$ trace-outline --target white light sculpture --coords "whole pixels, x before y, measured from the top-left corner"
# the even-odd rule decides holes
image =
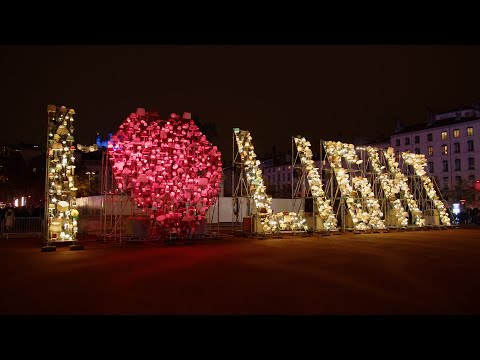
[[[400,188],[396,186],[394,180],[388,177],[388,173],[384,172],[385,166],[381,164],[378,153],[378,149],[374,148],[370,146],[366,146],[366,150],[368,154],[373,168],[375,173],[378,177],[380,179],[380,183],[385,193],[386,198],[389,200],[393,207],[394,212],[397,219],[397,222],[400,226],[405,227],[408,225],[408,214],[401,203],[401,200],[397,198],[397,194],[400,192]]]
[[[73,134],[74,130],[73,124],[75,111],[64,106],[58,107],[54,105],[48,105],[48,116],[49,120],[48,124],[47,157],[47,173],[46,192],[47,200],[46,204],[47,232],[47,238],[48,242],[55,241],[76,241],[77,227],[78,210],[75,209],[76,205],[76,190],[74,183],[74,172],[75,168],[73,155],[75,150]]]
[[[442,201],[440,200],[436,190],[435,189],[432,181],[426,173],[425,169],[427,165],[427,161],[424,154],[415,154],[407,152],[402,152],[402,157],[407,165],[413,166],[416,175],[419,176],[422,181],[424,188],[426,191],[428,198],[432,200],[437,210],[439,211],[440,219],[443,225],[451,226],[450,218],[448,214]]]
[[[311,144],[303,137],[294,139],[301,162],[307,171],[307,177],[311,192],[316,201],[320,217],[322,219],[324,227],[326,231],[337,231],[337,219],[330,204],[330,200],[326,198],[321,179],[318,172],[318,168],[315,167],[312,158],[313,154],[310,148]]]
[[[385,229],[386,227],[381,217],[383,217],[383,213],[380,208],[379,202],[375,197],[370,184],[367,178],[361,176],[357,176],[351,180],[356,191],[361,193],[362,197],[365,201],[368,212],[368,215],[364,214],[365,217],[370,216],[368,223],[371,228],[376,229]]]
[[[260,161],[256,159],[252,138],[249,132],[235,128],[234,132],[240,156],[245,168],[247,182],[253,195],[255,206],[259,214],[264,214],[264,216],[260,216],[260,221],[264,232],[269,233],[276,232],[280,230],[305,231],[308,230],[305,219],[301,216],[295,213],[289,213],[287,218],[284,213],[274,214],[271,207],[272,197],[266,194],[266,188],[263,181],[262,171],[259,167]]]
[[[342,195],[346,197],[347,206],[356,230],[379,229],[384,229],[385,225],[381,217],[383,217],[378,200],[375,198],[367,179],[359,176],[354,178],[352,182],[356,192],[360,192],[363,200],[365,200],[367,207],[367,211],[364,211],[363,206],[361,202],[355,202],[354,189],[350,183],[349,175],[342,165],[341,159],[344,158],[347,163],[353,163],[360,164],[363,160],[359,160],[356,154],[354,145],[340,142],[326,141],[325,146],[330,164],[334,171]]]
[[[391,174],[393,174],[393,180],[395,188],[395,192],[398,188],[403,193],[403,197],[407,201],[408,208],[411,213],[413,218],[416,225],[421,227],[425,226],[425,220],[423,217],[422,212],[419,208],[417,202],[412,194],[409,189],[407,176],[403,174],[399,168],[399,164],[395,161],[395,157],[393,148],[390,148],[386,151],[384,151],[384,155],[387,160],[388,167]]]

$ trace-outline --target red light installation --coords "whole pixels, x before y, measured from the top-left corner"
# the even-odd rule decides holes
[[[118,191],[130,194],[136,205],[153,211],[153,216],[164,228],[168,233],[183,236],[190,234],[204,217],[209,207],[216,201],[222,176],[221,154],[216,146],[212,145],[201,132],[187,113],[182,117],[172,113],[169,120],[156,120],[147,122],[148,117],[132,113],[120,126],[119,130],[111,139],[108,145],[108,150]]]

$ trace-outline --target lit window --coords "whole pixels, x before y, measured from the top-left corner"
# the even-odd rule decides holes
[[[467,134],[468,136],[472,136],[473,134],[473,127],[468,127],[467,130]]]
[[[442,131],[441,134],[441,139],[443,140],[447,139],[447,133],[446,131]]]
[[[448,153],[448,145],[442,145],[442,154],[447,155]]]
[[[448,172],[448,162],[447,160],[443,160],[442,162],[443,168],[443,172]]]
[[[474,158],[472,157],[473,158],[468,158],[468,170],[474,170],[475,168]]]
[[[431,156],[433,155],[433,146],[429,146],[428,149],[428,155]]]
[[[455,129],[453,133],[453,134],[455,138],[459,137],[460,132],[459,129]]]
[[[460,171],[461,169],[461,160],[459,159],[455,159],[455,171]]]
[[[460,151],[460,143],[456,142],[458,143],[454,143],[454,151],[455,153],[459,153]]]

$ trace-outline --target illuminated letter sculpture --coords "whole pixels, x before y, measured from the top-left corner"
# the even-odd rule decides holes
[[[301,160],[301,164],[304,166],[307,172],[307,177],[312,196],[316,199],[317,207],[319,211],[320,218],[322,219],[324,228],[327,231],[337,231],[337,220],[330,204],[330,200],[326,199],[325,193],[323,189],[322,182],[318,172],[318,168],[314,167],[314,162],[312,159],[313,154],[310,148],[311,143],[305,140],[307,139],[298,137],[294,139]]]
[[[427,163],[427,161],[424,154],[415,154],[407,152],[402,152],[402,157],[407,165],[413,166],[416,175],[419,176],[422,182],[428,198],[432,200],[436,208],[439,212],[441,223],[448,226],[451,225],[450,218],[447,212],[443,203],[440,199],[434,187],[432,180],[427,175],[425,170]]]
[[[425,220],[423,217],[422,212],[419,208],[417,202],[411,192],[409,188],[407,176],[403,174],[398,167],[399,163],[395,161],[394,148],[388,148],[388,150],[383,152],[387,160],[388,166],[390,172],[393,176],[395,187],[399,188],[402,193],[403,191],[403,197],[407,201],[408,208],[411,213],[416,225],[422,227],[425,225]]]
[[[344,158],[347,163],[354,163],[359,164],[363,161],[358,159],[353,144],[347,144],[339,142],[327,141],[325,145],[330,164],[333,169],[342,194],[346,199],[347,206],[356,230],[379,229],[385,229],[384,221],[380,219],[383,215],[380,208],[378,201],[374,196],[374,194],[367,179],[363,177],[359,176],[352,179],[353,187],[350,183],[349,174],[342,166],[341,158]],[[356,192],[361,194],[361,198],[354,197],[354,188]],[[366,204],[367,211],[364,211],[362,204],[363,200]]]
[[[388,201],[392,204],[394,213],[397,220],[397,226],[404,227],[408,226],[408,214],[402,205],[401,200],[397,198],[397,194],[400,193],[400,186],[396,185],[395,179],[390,179],[387,172],[384,171],[385,165],[381,164],[378,153],[378,149],[374,148],[370,146],[366,146],[366,150],[369,156],[373,169],[375,173],[378,177],[382,188]]]
[[[47,173],[46,190],[46,235],[48,243],[64,241],[76,241],[76,236],[78,228],[77,221],[79,213],[76,207],[76,190],[74,180],[74,172],[75,168],[73,155],[75,148],[73,144],[74,140],[73,134],[74,130],[73,124],[75,111],[64,106],[58,107],[54,105],[48,105],[48,140],[46,169]]]
[[[287,217],[282,213],[273,214],[271,206],[272,198],[266,194],[266,188],[263,181],[262,175],[262,171],[259,167],[260,161],[256,159],[252,138],[249,132],[235,128],[234,132],[241,159],[245,167],[247,182],[251,190],[255,204],[256,209],[259,214],[264,214],[259,218],[264,232],[269,233],[281,230],[306,231],[308,227],[304,218],[294,212],[290,212]]]

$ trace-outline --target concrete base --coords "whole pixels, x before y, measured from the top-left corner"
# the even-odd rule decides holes
[[[71,245],[70,248],[70,250],[83,250],[85,249],[84,246],[85,245]]]
[[[51,241],[50,243],[56,246],[62,247],[63,246],[67,246],[73,244],[73,241],[72,240],[69,240],[65,241]]]
[[[41,249],[42,252],[51,252],[56,251],[56,246],[52,246],[46,245],[48,246],[43,246]]]

